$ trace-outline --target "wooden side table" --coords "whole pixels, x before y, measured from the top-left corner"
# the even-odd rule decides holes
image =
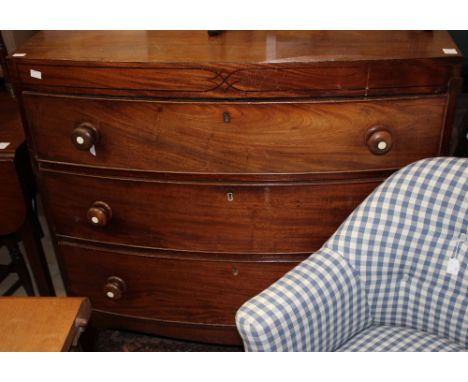
[[[80,334],[84,331],[91,314],[91,307],[88,298],[79,298],[57,297],[53,298],[41,297],[2,297],[0,301],[0,351],[28,351],[43,352],[50,351],[54,352],[70,350],[71,346],[76,346]]]
[[[7,93],[0,93],[0,209],[2,218],[0,220],[0,236],[8,241],[10,249],[15,247],[17,240],[23,241],[27,257],[40,295],[49,296],[55,295],[53,284],[49,273],[45,256],[40,240],[42,233],[34,206],[36,191],[34,179],[17,104]]]

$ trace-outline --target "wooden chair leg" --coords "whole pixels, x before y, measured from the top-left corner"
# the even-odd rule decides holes
[[[20,251],[15,237],[13,235],[10,237],[4,238],[3,242],[4,242],[9,252],[11,258],[12,264],[12,271],[17,273],[19,279],[4,295],[9,295],[15,292],[21,284],[23,286],[29,296],[34,296],[34,290],[31,278],[26,264]]]
[[[32,274],[35,280],[38,290],[40,296],[55,296],[55,292],[51,277],[49,272],[47,263],[40,237],[41,233],[38,220],[33,211],[30,210],[21,231],[19,235],[24,245],[27,258],[28,258]]]

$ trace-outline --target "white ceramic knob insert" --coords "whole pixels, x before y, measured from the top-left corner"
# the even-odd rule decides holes
[[[91,219],[91,220],[94,224],[98,224],[99,223],[99,219],[97,217],[93,216]]]
[[[106,294],[108,298],[113,299],[115,297],[113,292],[110,291],[109,290]]]
[[[378,144],[378,149],[381,150],[385,150],[387,147],[387,143],[384,141],[380,141]]]
[[[84,143],[84,139],[81,137],[76,137],[76,142],[81,145]]]

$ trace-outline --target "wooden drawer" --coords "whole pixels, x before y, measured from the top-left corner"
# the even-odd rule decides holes
[[[61,242],[59,248],[65,275],[68,282],[69,291],[72,295],[89,297],[94,309],[138,317],[187,323],[234,325],[235,312],[243,303],[270,285],[295,266],[298,262],[284,262],[280,263],[268,262],[184,260],[129,253],[117,253],[91,247],[78,246]],[[109,292],[114,299],[107,297]],[[110,279],[117,276],[120,280]]]
[[[349,214],[380,182],[373,180],[359,183],[327,184],[238,185],[176,182],[170,183],[116,179],[46,172],[42,174],[43,195],[47,197],[56,234],[97,241],[178,250],[241,253],[309,253],[319,248]],[[90,224],[87,215],[94,202],[103,202],[110,207],[112,216],[104,227]],[[91,211],[100,224],[103,213],[108,207],[99,206]]]
[[[20,64],[15,67],[19,80],[27,87],[45,89],[50,92],[73,88],[76,93],[94,94],[162,96],[167,97],[181,96],[193,98],[212,98],[217,96],[239,98],[261,98],[274,96],[337,95],[364,95],[368,81],[368,65],[362,62],[352,63],[329,63],[324,64],[312,63],[305,65],[268,65],[248,65],[241,68],[231,67],[225,69],[221,75],[219,68],[184,65],[162,66],[138,65],[122,67],[110,65],[99,66],[79,65],[48,65],[33,63]],[[436,66],[432,69],[433,77],[426,85],[436,84],[442,87],[451,67]]]
[[[140,101],[80,98],[25,94],[24,99],[39,160],[99,167],[163,172],[168,173],[231,174],[307,173],[391,169],[396,169],[419,159],[439,154],[446,101],[446,97],[430,97],[417,99],[313,102],[307,103],[203,103]],[[92,134],[95,138],[95,156],[88,150],[79,150],[72,144],[72,140],[93,144]]]

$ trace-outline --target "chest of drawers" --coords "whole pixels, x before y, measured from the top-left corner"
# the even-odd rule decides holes
[[[224,343],[239,343],[233,317],[238,307],[321,246],[347,216],[390,173],[421,158],[446,154],[460,68],[460,54],[446,32],[267,32],[229,31],[212,38],[205,32],[40,32],[9,59],[15,90],[21,104],[27,137],[63,276],[69,294],[90,297],[94,311],[91,324],[131,329],[188,339]]]

